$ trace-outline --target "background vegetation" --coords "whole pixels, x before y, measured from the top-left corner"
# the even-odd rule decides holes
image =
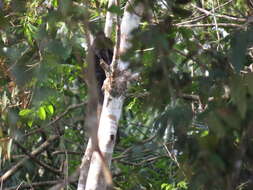
[[[191,189],[196,190],[253,189],[253,143],[252,139],[253,131],[253,84],[252,64],[253,30],[251,20],[251,8],[242,0],[157,0],[155,1],[146,1],[152,13],[152,19],[148,16],[143,18],[141,25],[133,34],[134,36],[132,49],[126,54],[125,59],[130,59],[132,70],[141,73],[141,79],[133,85],[127,94],[118,134],[118,142],[115,149],[112,167],[115,189],[130,190],[138,189],[167,190],[178,190]],[[86,2],[79,0],[1,0],[0,5],[0,135],[0,175],[3,181],[0,189],[15,189],[21,184],[23,188],[46,189],[71,175],[80,164],[87,141],[86,129],[84,123],[87,94],[84,70],[87,64],[85,61],[86,49],[84,18],[89,11],[91,28],[95,31],[103,28],[107,6],[107,1],[90,0]],[[109,10],[122,16],[126,1],[121,1],[121,7],[114,7]],[[72,182],[65,189],[75,189],[77,182]],[[12,172],[10,176],[6,177],[7,171]]]

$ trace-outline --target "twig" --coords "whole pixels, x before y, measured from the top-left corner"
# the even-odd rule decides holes
[[[193,4],[190,5],[195,8],[199,11],[203,13],[207,16],[214,16],[230,20],[241,22],[246,22],[246,18],[239,18],[234,16],[224,15],[219,14],[212,12],[209,11],[205,9],[199,7]],[[213,8],[213,12],[214,11],[217,9]]]
[[[52,152],[52,157],[53,155],[62,154],[68,154],[76,155],[80,155],[84,154],[81,152],[67,151],[61,151],[60,150]]]
[[[149,158],[136,163],[134,162],[124,161],[122,160],[118,162],[120,162],[128,165],[139,166],[140,166],[148,162],[152,162],[159,159],[167,157],[168,156],[156,156]]]
[[[11,187],[3,189],[4,190],[13,190],[22,189],[20,188],[24,189],[28,189],[32,186],[33,187],[48,186],[53,185],[59,183],[59,181],[44,181],[42,182],[36,182],[29,184],[23,184],[16,186]]]
[[[113,160],[117,160],[126,157],[124,156],[134,148],[137,146],[135,145],[133,146],[132,146],[128,148],[124,151],[118,156],[113,158]],[[144,144],[149,142],[156,138],[157,136],[157,134],[156,134],[152,136],[139,142],[138,141],[138,145]]]
[[[24,147],[15,140],[12,141],[25,153],[28,157],[39,165],[52,172],[58,175],[61,175],[62,174],[61,171],[55,168],[50,166],[47,164],[43,162],[42,162],[35,157],[36,156],[29,154],[31,153],[28,153],[25,147]]]
[[[196,6],[197,5],[192,4],[193,7],[197,9],[199,9],[197,10],[201,12],[205,15],[201,15],[191,19],[191,20],[184,21],[180,23],[177,24],[179,25],[183,25],[193,23],[201,20],[211,15],[213,15],[213,13],[211,13],[211,12],[204,9]],[[215,16],[217,17],[224,18],[230,20],[241,22],[246,22],[247,19],[245,18],[240,18],[233,16],[229,15],[225,15],[217,14],[216,12]],[[234,0],[231,0],[221,5],[214,8],[214,11],[232,2]]]
[[[10,169],[6,172],[0,177],[0,182],[2,183],[15,173],[18,169],[20,169],[23,165],[29,158],[28,156],[24,158],[16,164]],[[51,145],[51,143],[55,141],[56,139],[60,137],[61,136],[57,136],[55,135],[50,137],[49,137],[47,141],[46,141],[33,151],[31,152],[31,156],[35,156],[34,157],[39,154],[45,151],[47,147]]]
[[[181,169],[180,165],[175,155],[176,154],[173,154],[171,153],[166,145],[166,144],[163,143],[163,147],[164,147],[169,157],[175,162],[179,169],[180,168]]]
[[[174,26],[179,27],[185,27],[189,28],[198,27],[213,27],[216,25],[214,24],[182,24],[178,23],[180,24],[174,24]],[[217,26],[222,27],[227,27],[240,28],[244,28],[244,26],[239,24],[229,23],[217,23]]]
[[[52,157],[53,155],[62,154],[67,154],[65,153],[72,155],[82,155],[83,153],[84,152],[80,152],[68,151],[57,150],[51,153]],[[23,154],[18,154],[20,155],[12,155],[11,158],[12,159],[16,160],[14,159],[20,159],[25,157],[27,155]]]
[[[178,96],[181,97],[186,100],[196,101],[199,102],[200,100],[200,99],[199,95],[187,94],[182,94]]]
[[[50,122],[45,126],[38,129],[32,131],[22,136],[22,137],[26,137],[41,131],[46,128],[50,126],[59,120],[71,111],[71,110],[81,107],[86,104],[86,101],[78,104],[76,104],[70,105],[65,111],[58,115]]]
[[[191,19],[191,20],[184,21],[180,23],[177,24],[181,25],[191,23],[193,23],[203,19],[207,17],[207,15],[203,15],[196,17]]]
[[[215,26],[216,33],[218,41],[219,43],[220,39],[220,35],[218,29],[217,22],[217,18],[215,17],[218,17],[216,13],[215,14],[214,3],[212,0],[212,14]]]
[[[71,183],[76,182],[80,173],[80,168],[78,167],[72,175],[67,178],[63,180],[59,181],[56,183],[55,184],[57,185],[55,185],[48,190],[59,190],[64,188],[67,184]]]

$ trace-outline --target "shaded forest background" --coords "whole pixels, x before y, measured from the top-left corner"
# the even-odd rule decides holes
[[[115,189],[120,190],[144,189],[161,190],[181,190],[185,189],[202,190],[235,190],[249,190],[253,188],[253,76],[253,48],[252,5],[250,1],[236,0],[158,0],[145,2],[150,9],[150,15],[144,16],[139,28],[133,32],[132,48],[122,57],[130,62],[132,71],[141,73],[139,80],[132,84],[127,94],[118,133],[118,140],[115,149],[111,168]],[[89,15],[89,26],[94,34],[104,27],[106,11],[110,11],[122,16],[126,1],[121,1],[120,7],[114,6],[107,9],[107,1],[55,0],[1,0],[0,5],[0,157],[1,189],[17,189],[19,186],[23,188],[46,189],[67,178],[80,166],[82,157],[88,138],[87,131],[84,125],[87,99],[87,86],[85,82],[85,75],[87,47],[86,43],[84,19]],[[67,189],[76,189],[77,179],[68,184]],[[111,40],[115,41],[115,34]]]

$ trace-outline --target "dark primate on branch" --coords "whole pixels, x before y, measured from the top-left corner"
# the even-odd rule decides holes
[[[105,36],[104,32],[101,32],[97,33],[96,37],[93,42],[92,47],[94,55],[95,71],[96,78],[98,85],[99,104],[103,104],[104,94],[102,90],[103,83],[106,78],[105,72],[101,65],[100,66],[101,61],[103,61],[107,64],[110,65],[112,61],[113,53],[113,43],[110,39]]]

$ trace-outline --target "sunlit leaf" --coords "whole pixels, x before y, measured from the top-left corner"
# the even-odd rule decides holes
[[[55,8],[57,8],[58,4],[58,2],[59,1],[55,0],[50,1],[52,2],[52,6]]]
[[[187,189],[187,183],[184,181],[179,181],[181,182],[177,183],[177,187],[184,189]]]
[[[53,105],[49,105],[46,107],[48,112],[52,115],[54,113],[54,109]]]
[[[29,115],[32,111],[33,110],[28,109],[24,109],[19,112],[19,116],[25,116]]]
[[[38,111],[38,115],[41,120],[45,120],[46,118],[46,112],[44,107],[42,106],[41,106]]]
[[[28,126],[31,127],[34,121],[33,120],[29,120],[27,123]]]
[[[203,137],[207,136],[209,133],[209,131],[207,130],[203,130],[205,131],[201,132],[200,136]]]

